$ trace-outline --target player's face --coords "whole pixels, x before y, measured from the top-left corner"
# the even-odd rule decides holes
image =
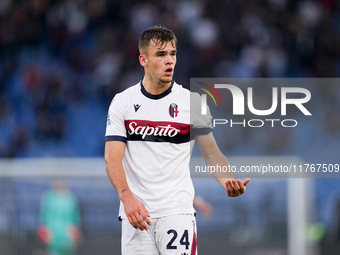
[[[143,55],[144,57],[144,63],[142,64],[145,68],[146,75],[154,81],[160,84],[164,84],[171,83],[174,71],[174,68],[176,64],[176,49],[171,42],[167,42],[165,46],[163,45],[156,45],[154,41],[150,41],[150,44],[148,50],[147,55]]]

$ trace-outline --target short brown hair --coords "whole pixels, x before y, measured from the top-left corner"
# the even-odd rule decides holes
[[[160,47],[165,46],[167,42],[171,42],[173,47],[177,48],[177,39],[174,33],[170,30],[162,26],[153,26],[143,31],[145,32],[142,32],[139,38],[139,42],[138,46],[139,48],[140,54],[145,54],[147,53],[147,49],[149,45],[151,40],[157,45],[160,45]]]

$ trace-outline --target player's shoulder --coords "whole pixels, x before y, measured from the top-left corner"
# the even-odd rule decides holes
[[[129,101],[129,99],[133,98],[140,90],[140,83],[138,83],[136,84],[131,86],[122,91],[115,94],[111,102],[111,104],[118,101],[120,104],[124,104],[125,102]]]
[[[190,90],[186,89],[188,88],[183,87],[183,85],[179,84],[174,81],[173,84],[173,89],[171,89],[175,92],[183,94],[189,96],[190,94]]]
[[[129,97],[137,92],[141,91],[140,90],[140,82],[138,82],[138,83],[127,88],[121,92],[117,93],[115,96],[115,97],[119,96],[117,97]]]
[[[190,97],[192,101],[193,100],[197,100],[200,101],[201,99],[201,97],[199,93],[190,91],[190,90],[175,82],[174,81],[173,90],[179,93],[183,96],[186,97]]]
[[[50,190],[46,192],[42,195],[42,199],[45,201],[50,201],[56,196],[55,192],[54,192],[51,190]]]

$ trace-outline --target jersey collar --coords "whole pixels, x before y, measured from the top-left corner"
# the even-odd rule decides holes
[[[151,99],[158,100],[156,99],[160,99],[166,96],[171,93],[174,82],[173,80],[171,83],[171,85],[167,90],[160,94],[156,95],[151,94],[146,91],[142,83],[142,81],[140,81],[141,89],[142,94],[147,97]]]

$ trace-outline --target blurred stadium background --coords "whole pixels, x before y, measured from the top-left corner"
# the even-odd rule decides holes
[[[0,212],[0,253],[5,255],[44,254],[44,248],[37,238],[40,198],[55,176],[64,175],[67,179],[71,189],[78,197],[81,209],[83,237],[77,254],[120,254],[120,224],[117,219],[119,199],[105,174],[103,158],[105,125],[108,106],[114,94],[139,81],[144,73],[138,62],[137,40],[141,31],[154,24],[162,24],[174,30],[179,40],[178,61],[175,76],[177,82],[189,88],[190,77],[320,77],[340,77],[340,2],[335,0],[294,1],[290,0],[167,1],[65,0],[0,0],[0,7]],[[227,199],[222,189],[211,180],[194,178],[196,193],[210,202],[214,209],[212,219],[206,220],[198,213],[199,254],[302,255],[289,253],[289,208],[293,207],[288,197],[289,179],[252,180],[251,192],[237,199]],[[259,155],[298,155],[306,162],[339,163],[340,149],[340,86],[336,84],[311,89],[318,100],[311,100],[315,115],[309,129],[280,130],[276,133],[260,134],[242,128],[229,137],[216,133],[220,146],[228,152],[226,156]],[[307,184],[310,189],[306,239],[317,255],[340,255],[340,182],[336,179],[310,179]],[[93,167],[93,173],[82,174],[82,167],[74,163],[85,159],[91,160],[87,167]],[[67,169],[56,170],[58,158],[74,159]],[[51,158],[53,164],[41,166],[38,161]],[[36,167],[28,168],[27,158]]]

